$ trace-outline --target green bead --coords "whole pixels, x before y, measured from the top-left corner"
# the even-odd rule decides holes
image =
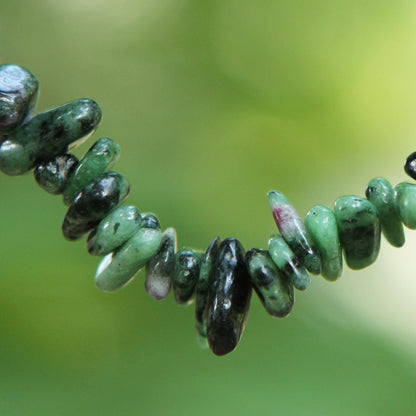
[[[180,305],[188,305],[192,303],[197,282],[203,254],[194,250],[191,250],[183,248],[175,255],[175,267],[173,281],[173,291],[176,302]]]
[[[405,226],[410,229],[416,229],[416,184],[404,182],[399,184],[395,188],[395,201],[398,212],[401,219]]]
[[[283,238],[279,235],[275,234],[269,239],[268,244],[269,253],[271,258],[278,268],[298,290],[304,290],[308,288],[311,282],[309,274],[301,264],[291,249]]]
[[[39,87],[38,82],[32,73],[28,70],[22,67],[15,65],[0,65],[0,134],[4,134],[9,133],[14,130],[23,123],[33,110],[37,100]]]
[[[48,162],[43,162],[36,167],[34,171],[34,177],[40,187],[50,193],[55,194],[59,194],[63,192],[69,177],[78,164],[78,160],[75,155],[68,154],[58,156]]]
[[[305,224],[308,231],[315,243],[317,249],[320,255],[322,268],[321,275],[326,279],[330,281],[335,281],[341,276],[343,267],[342,256],[342,251],[340,243],[336,218],[334,212],[326,206],[319,205],[312,208],[308,213],[305,220]]]
[[[294,292],[292,283],[280,272],[270,257],[269,253],[265,250],[252,249],[246,253],[246,260],[252,284],[263,305],[268,313],[276,317],[285,317],[291,312],[294,302]]]
[[[79,99],[35,116],[11,133],[3,136],[0,148],[0,170],[9,175],[20,175],[30,170],[41,162],[46,162],[60,155],[65,154],[68,150],[85,141],[98,125],[101,119],[101,110],[96,102],[88,99]]]
[[[341,244],[344,251],[345,259],[349,267],[355,270],[364,268],[372,264],[376,259],[378,255],[380,247],[380,243],[381,229],[377,211],[374,205],[370,202],[362,198],[353,196],[345,196],[339,198],[335,203],[334,209],[337,221]]]
[[[156,300],[161,300],[167,297],[170,291],[175,267],[175,258],[177,247],[177,238],[175,228],[168,228],[163,232],[160,247],[158,251],[149,262],[146,267],[146,275],[145,288],[147,293]]]
[[[319,255],[317,253],[312,240],[302,220],[296,211],[284,195],[276,191],[270,191],[268,194],[268,199],[271,210],[276,223],[282,236],[293,251],[300,262],[304,266],[313,274],[319,274],[321,268]]]
[[[133,236],[140,226],[141,222],[141,216],[139,210],[133,206],[125,206],[118,208],[112,212],[100,222],[96,229],[91,232],[87,241],[87,249],[91,255],[99,256],[103,256],[108,254],[120,246],[131,237]]]
[[[197,339],[198,345],[202,348],[208,348],[207,335],[207,324],[206,307],[210,290],[212,284],[214,273],[214,264],[221,241],[219,237],[216,237],[210,244],[201,263],[198,280],[197,282],[196,293],[195,311],[196,323]]]
[[[80,161],[78,165],[69,178],[66,186],[64,190],[63,198],[65,205],[70,205],[73,200],[84,188],[87,185],[106,170],[111,168],[118,158],[120,151],[120,147],[116,142],[109,138],[101,138],[94,144]]]
[[[103,259],[98,267],[95,277],[95,282],[98,288],[103,291],[110,292],[118,290],[128,284],[134,277],[150,260],[157,252],[161,243],[162,234],[160,230],[152,228],[140,227],[134,235],[119,248],[105,257]]]

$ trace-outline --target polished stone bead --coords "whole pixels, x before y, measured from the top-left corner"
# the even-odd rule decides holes
[[[87,241],[87,249],[91,255],[99,256],[103,256],[108,254],[120,246],[135,234],[141,224],[142,219],[139,210],[133,206],[124,206],[116,209],[103,219],[99,224],[90,234]]]
[[[35,116],[12,132],[1,137],[3,141],[0,145],[0,170],[9,175],[20,175],[30,170],[40,163],[51,160],[57,156],[64,154],[70,149],[86,140],[98,125],[101,119],[101,110],[96,102],[88,99],[79,99]]]
[[[405,239],[403,225],[398,212],[394,197],[394,190],[391,184],[384,178],[376,178],[370,182],[366,190],[366,197],[376,208],[379,216],[382,232],[389,243],[396,247],[400,247],[404,245]]]
[[[147,293],[156,300],[161,300],[167,297],[170,291],[175,267],[175,256],[177,248],[177,238],[175,228],[168,228],[163,232],[160,247],[158,251],[149,262],[146,267],[146,273],[145,288]]]
[[[412,152],[414,153],[410,154],[405,163],[404,168],[406,173],[412,178],[416,180],[416,152]]]
[[[294,302],[294,291],[292,283],[278,269],[270,257],[269,253],[265,250],[252,249],[246,253],[246,261],[250,275],[252,284],[263,305],[268,313],[276,317],[285,317],[291,312]]]
[[[73,154],[67,154],[58,156],[48,162],[43,162],[36,167],[34,171],[34,177],[41,188],[50,193],[55,194],[59,194],[63,192],[69,177],[78,164],[78,159]]]
[[[65,204],[70,205],[73,200],[84,188],[87,185],[102,173],[111,168],[118,158],[120,151],[120,147],[116,142],[109,138],[101,138],[93,145],[80,161],[79,165],[76,168],[71,175],[65,188],[63,198]]]
[[[210,244],[206,251],[200,267],[199,275],[196,290],[195,314],[196,322],[197,340],[200,347],[204,348],[208,347],[207,338],[207,320],[206,309],[210,288],[212,284],[214,268],[214,264],[218,251],[221,240],[217,236]]]
[[[411,229],[416,229],[416,185],[411,183],[404,182],[397,185],[395,189],[395,200],[398,211],[401,219],[405,226]]]
[[[86,233],[98,225],[100,221],[104,218],[127,198],[129,191],[129,184],[127,180],[123,175],[113,172],[109,172],[101,175],[88,185],[84,189],[75,199],[69,208],[65,217],[62,227],[64,237],[69,240],[75,240],[80,238]]]
[[[319,274],[321,268],[319,255],[317,253],[312,240],[301,218],[284,195],[276,191],[270,191],[268,194],[268,201],[276,223],[282,236],[291,248],[301,263],[313,274]]]
[[[151,213],[142,213],[142,227],[158,229],[159,231],[161,228],[161,226],[159,220],[155,214]]]
[[[326,206],[319,205],[312,208],[308,213],[305,220],[305,225],[315,244],[321,259],[321,275],[329,281],[335,281],[341,276],[343,267],[342,254],[336,218],[334,212]]]
[[[95,283],[99,289],[108,292],[119,290],[130,282],[134,277],[150,260],[157,252],[161,244],[162,232],[157,229],[143,227],[143,223],[135,234],[120,247],[105,257],[103,259],[98,267],[95,277]]]
[[[283,238],[279,235],[275,234],[268,240],[268,251],[273,261],[279,269],[298,290],[306,290],[310,285],[311,281],[310,276],[306,270],[301,264],[291,249]]]
[[[9,133],[21,125],[33,110],[36,104],[39,89],[38,82],[32,73],[25,68],[15,65],[5,64],[7,65],[0,65],[0,134]]]
[[[202,259],[202,253],[184,248],[177,252],[175,259],[175,264],[173,280],[173,291],[176,302],[180,305],[188,305],[192,303],[199,274],[200,266]]]
[[[214,274],[207,304],[207,335],[209,346],[214,353],[219,356],[224,355],[235,349],[239,341],[244,330],[249,309],[252,290],[249,273],[245,260],[245,252],[240,242],[235,239],[225,239],[220,245],[214,267]]]
[[[337,220],[338,227],[341,245],[344,251],[345,259],[349,267],[355,270],[364,268],[372,264],[376,259],[378,255],[380,247],[380,243],[381,229],[377,211],[373,204],[363,198],[352,196],[345,196],[339,198],[335,203],[334,209]]]

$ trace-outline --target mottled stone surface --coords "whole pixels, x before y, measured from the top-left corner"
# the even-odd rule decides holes
[[[269,239],[268,244],[269,253],[273,261],[277,267],[289,280],[298,290],[306,290],[310,285],[311,281],[310,276],[306,270],[301,264],[291,249],[285,241],[280,235],[276,234]]]
[[[195,290],[198,279],[201,261],[202,261],[202,253],[184,248],[177,252],[175,259],[175,266],[173,280],[173,291],[176,302],[180,305],[186,306],[192,303],[194,298]]]
[[[30,71],[20,66],[14,65],[0,65],[0,134],[4,134],[9,133],[21,125],[33,110],[36,104],[39,89],[38,82]]]
[[[246,253],[246,261],[250,275],[252,284],[263,305],[268,313],[276,317],[285,317],[291,312],[294,302],[294,291],[293,286],[289,279],[280,272],[270,257],[267,250],[252,249]]]
[[[105,217],[90,234],[87,241],[87,249],[91,255],[99,256],[103,256],[108,254],[120,246],[131,237],[132,237],[141,225],[142,218],[138,209],[133,206],[126,206],[118,208]]]
[[[317,253],[312,240],[302,220],[296,211],[284,195],[276,191],[270,191],[268,194],[268,199],[275,221],[282,236],[291,248],[301,263],[313,274],[319,274],[321,269],[319,256]]]
[[[71,173],[76,167],[78,163],[76,156],[69,154],[56,157],[50,161],[42,163],[37,166],[34,171],[34,177],[40,187],[46,191],[53,194],[61,194],[65,187]]]
[[[98,176],[111,168],[118,158],[120,151],[120,147],[116,142],[109,138],[102,138],[97,141],[94,144],[84,156],[76,168],[72,173],[65,188],[63,198],[65,204],[70,205],[75,197],[92,181]]]
[[[148,228],[141,226],[134,235],[119,248],[105,257],[103,259],[98,267],[95,277],[95,281],[98,288],[103,291],[110,292],[118,290],[127,285],[134,277],[150,260],[157,252],[161,244],[162,232],[158,229]]]
[[[142,227],[158,229],[159,231],[161,228],[160,221],[154,213],[149,213],[145,212],[147,213],[142,213]]]
[[[394,197],[394,190],[390,182],[383,178],[377,178],[370,181],[370,182],[366,190],[366,197],[376,208],[378,213],[383,233],[387,241],[392,245],[396,247],[400,247],[404,245],[405,239],[403,225],[398,212]]]
[[[87,139],[98,125],[101,119],[101,110],[95,101],[87,99],[79,99],[35,116],[12,132],[1,137],[3,141],[0,145],[0,170],[4,173],[10,175],[19,175],[29,171],[38,164],[51,160],[57,156],[65,154],[70,149]]]
[[[219,247],[221,241],[219,237],[216,237],[210,244],[206,251],[200,267],[199,275],[196,290],[195,314],[196,322],[197,342],[200,347],[204,348],[208,348],[207,335],[207,305],[209,293],[213,279],[215,263]]]
[[[175,256],[177,249],[177,238],[175,228],[168,228],[163,233],[160,247],[158,251],[149,262],[146,267],[146,275],[145,288],[147,293],[156,300],[161,300],[167,297],[170,291],[175,268]]]
[[[395,189],[395,201],[398,212],[401,219],[405,226],[411,229],[416,229],[416,184],[404,182],[397,185]]]
[[[252,290],[249,273],[245,260],[245,252],[240,242],[235,239],[226,239],[220,245],[215,263],[213,281],[210,291],[207,306],[207,334],[209,346],[214,353],[219,356],[224,355],[235,349],[240,339],[244,329],[249,309]]]
[[[346,263],[350,268],[355,270],[364,268],[372,264],[376,259],[378,255],[380,247],[380,243],[381,229],[377,211],[373,204],[363,198],[352,196],[339,197],[335,203],[334,208],[338,226],[340,241],[344,252]]]
[[[321,274],[327,281],[335,281],[341,276],[343,268],[342,253],[339,237],[337,222],[334,212],[329,208],[323,205],[319,205],[312,208],[308,213],[305,220],[306,227],[314,242],[321,259]]]
[[[62,226],[62,230],[65,238],[69,240],[75,240],[80,238],[99,224],[99,222],[126,199],[129,193],[129,184],[127,180],[123,175],[114,172],[110,172],[101,175],[88,185],[84,189],[75,199],[69,208],[66,215]]]
[[[414,153],[410,154],[405,163],[404,168],[406,173],[412,178],[416,180],[416,152],[412,152]]]

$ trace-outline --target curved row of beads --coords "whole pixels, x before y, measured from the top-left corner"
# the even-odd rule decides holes
[[[181,305],[190,304],[195,297],[196,330],[201,346],[207,343],[215,354],[222,355],[232,351],[238,343],[245,326],[253,286],[267,310],[272,316],[283,317],[289,315],[294,303],[294,287],[304,291],[310,284],[310,277],[307,270],[333,281],[340,277],[342,270],[342,248],[348,266],[353,269],[360,269],[374,263],[379,251],[381,229],[389,242],[398,248],[405,243],[402,222],[410,228],[416,228],[416,185],[403,183],[397,186],[395,191],[385,179],[378,178],[370,182],[366,192],[367,200],[359,197],[341,197],[335,202],[334,211],[322,205],[311,208],[304,223],[286,198],[280,193],[272,190],[268,195],[270,206],[280,233],[269,238],[268,250],[251,249],[246,253],[237,239],[220,240],[217,236],[205,252],[187,249],[176,250],[176,231],[170,227],[162,233],[158,219],[152,214],[141,214],[137,208],[130,206],[120,206],[129,194],[129,183],[124,176],[116,172],[107,172],[119,157],[120,147],[110,138],[100,138],[80,160],[66,152],[90,136],[101,121],[101,110],[94,101],[86,99],[77,100],[37,115],[31,118],[38,94],[38,83],[29,71],[14,65],[1,65],[0,70],[0,170],[9,175],[20,175],[33,169],[36,180],[43,189],[54,194],[63,194],[64,203],[69,207],[62,226],[64,236],[69,240],[76,240],[88,233],[87,246],[89,253],[96,256],[105,256],[98,267],[95,279],[98,287],[105,291],[115,291],[126,285],[146,265],[146,291],[156,299],[166,298],[173,282],[174,299]],[[410,155],[405,170],[415,178],[415,155]]]

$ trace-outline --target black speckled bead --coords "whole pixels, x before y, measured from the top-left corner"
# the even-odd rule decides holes
[[[184,248],[179,250],[175,258],[175,267],[173,279],[173,291],[176,302],[180,305],[186,306],[192,303],[198,278],[202,257],[202,253]]]
[[[412,178],[416,180],[416,152],[411,153],[406,160],[404,167],[406,173]]]
[[[68,150],[85,141],[98,125],[101,120],[101,109],[95,101],[87,99],[79,99],[37,115],[9,134],[3,135],[0,147],[0,171],[11,176],[23,174],[42,162],[48,161],[59,155],[65,154]]]
[[[211,287],[207,305],[207,332],[208,342],[211,349],[218,356],[224,355],[235,349],[240,339],[244,329],[249,309],[252,289],[248,269],[245,262],[245,255],[244,250],[240,242],[235,239],[226,239],[220,245],[216,261],[215,260],[213,283]]]
[[[250,275],[252,284],[263,305],[268,313],[276,317],[286,317],[291,311],[294,304],[294,291],[292,283],[278,270],[267,250],[252,249],[246,253],[246,261]]]
[[[88,185],[84,189],[75,199],[69,208],[64,220],[62,227],[64,237],[69,240],[76,240],[82,237],[86,233],[98,225],[100,221],[127,198],[129,191],[129,184],[127,180],[123,175],[113,172],[109,172],[101,175]]]
[[[16,65],[0,65],[0,135],[11,132],[24,122],[24,121],[33,110],[36,104],[39,89],[38,82],[31,72],[24,68]]]
[[[210,288],[212,284],[214,268],[214,264],[218,251],[221,240],[217,236],[210,244],[205,253],[205,255],[202,261],[199,274],[196,291],[196,299],[195,312],[196,322],[197,340],[199,345],[204,348],[208,347],[207,340],[207,322],[206,309]]]
[[[59,156],[48,162],[39,164],[34,171],[34,177],[39,186],[46,191],[53,194],[60,194],[63,192],[69,177],[78,164],[78,160],[77,157],[71,154],[64,154],[66,155]]]

